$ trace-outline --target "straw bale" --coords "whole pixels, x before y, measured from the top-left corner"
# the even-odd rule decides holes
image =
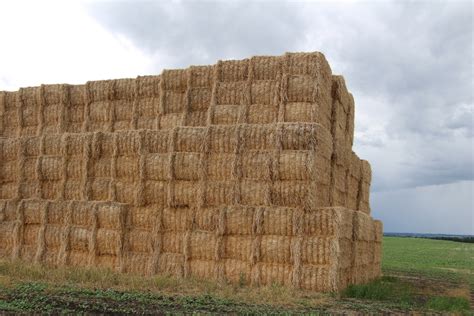
[[[184,236],[183,232],[165,231],[164,231],[162,236],[163,238],[162,248],[162,252],[167,253],[178,253],[182,254],[183,253],[184,245]]]
[[[97,211],[98,227],[110,229],[121,230],[124,228],[125,224],[126,215],[128,208],[125,204],[109,203],[99,203]]]
[[[281,125],[283,130],[282,129],[282,134],[281,145],[283,150],[315,150],[317,142],[323,144],[328,143],[331,138],[329,133],[325,129],[325,128],[317,124],[286,123]],[[321,147],[323,148],[327,146]]]
[[[188,69],[191,73],[191,78],[190,83],[192,87],[209,87],[212,85],[214,73],[214,66],[192,66]]]
[[[219,61],[217,65],[219,74],[218,80],[224,82],[229,82],[242,81],[247,80],[249,71],[249,59],[242,60],[235,60]]]
[[[17,197],[18,195],[18,184],[14,182],[3,182],[5,183],[0,183],[0,198],[3,199],[12,199]]]
[[[351,102],[351,96],[347,89],[345,81],[343,76],[337,75],[332,75],[332,82],[333,98],[335,98],[341,105],[346,113],[349,112],[349,106]]]
[[[287,96],[289,102],[316,102],[318,93],[318,86],[319,80],[306,76],[296,76],[288,76],[288,85]]]
[[[275,127],[271,126],[261,125],[243,125],[242,128],[242,141],[243,139],[242,149],[246,151],[255,150],[261,150],[261,151],[274,149],[275,143]]]
[[[303,224],[303,234],[306,236],[334,236],[337,230],[338,224],[341,220],[340,216],[341,217],[343,213],[339,208],[322,208],[310,211],[306,211],[303,216],[304,216]]]
[[[254,206],[263,205],[267,205],[271,203],[272,196],[271,195],[271,184],[269,181],[255,180],[242,180],[240,184],[240,203],[244,205],[256,205]]]
[[[217,85],[215,94],[216,100],[216,105],[239,105],[248,104],[250,100],[247,98],[249,87],[246,81],[242,82],[219,82]]]
[[[303,102],[287,102],[284,109],[285,113],[284,114],[285,122],[312,122],[320,124],[330,131],[331,125],[331,109],[327,106],[318,102],[319,103]]]
[[[162,221],[163,229],[167,231],[180,232],[184,232],[192,227],[193,223],[193,209],[184,207],[186,208],[163,208],[163,214]]]
[[[195,153],[177,153],[174,160],[174,164],[173,169],[174,167],[175,175],[176,179],[185,180],[199,180],[199,170],[195,167],[199,165],[199,162],[201,158],[201,154]]]
[[[221,208],[199,208],[198,210],[194,209],[189,210],[191,214],[187,218],[193,220],[193,222],[188,224],[187,228],[189,229],[193,228],[197,230],[210,231],[214,231],[217,233],[220,224],[225,229],[225,215],[224,218],[224,223],[220,223],[222,214],[226,214],[227,208],[223,207]],[[225,232],[220,232],[219,235],[221,235]]]
[[[114,80],[101,80],[97,81],[89,81],[86,83],[87,87],[88,95],[91,101],[103,101],[108,100],[112,97],[113,93],[113,90]]]
[[[270,235],[293,236],[293,227],[296,215],[296,210],[292,208],[278,207],[274,207],[270,208],[265,208],[263,215],[263,221],[262,234],[266,235]]]
[[[97,250],[99,255],[117,255],[121,254],[122,250],[121,250],[123,243],[122,237],[123,237],[121,232],[116,230],[106,229],[97,229]]]
[[[254,238],[249,235],[226,235],[223,240],[223,259],[235,259],[243,261],[247,261],[250,260],[252,252],[252,246]]]
[[[186,126],[197,126],[195,127],[201,126],[205,126],[207,121],[207,111],[194,111],[186,114]]]
[[[159,101],[159,97],[143,97],[135,101],[137,102],[136,109],[136,129],[156,129],[156,122],[158,114]]]
[[[175,132],[174,149],[179,152],[200,152],[204,142],[204,137],[206,133],[206,129],[197,127],[178,127],[173,133]]]
[[[89,251],[89,243],[91,232],[89,229],[85,228],[76,227],[72,227],[71,230],[69,243],[71,250],[81,251],[84,252]]]
[[[144,271],[146,271],[148,262],[149,260],[149,254],[145,253],[135,252],[129,252],[126,257],[125,259],[125,263],[124,272],[125,272],[133,274],[143,274]]]
[[[53,200],[61,198],[61,194],[62,194],[63,185],[62,181],[54,181],[44,180],[39,182],[39,194],[37,193],[38,196],[44,199]]]
[[[126,242],[128,250],[134,254],[139,253],[151,253],[152,249],[152,236],[151,232],[146,230],[140,229],[133,229],[128,231],[126,235]]]
[[[260,248],[260,259],[262,262],[273,263],[285,263],[287,264],[291,262],[290,249],[291,241],[291,237],[285,236],[267,235],[263,235],[262,238]]]
[[[251,58],[251,62],[250,64],[252,68],[253,75],[255,80],[276,80],[282,71],[282,64],[283,60],[281,57],[267,56],[256,56]]]
[[[4,97],[3,106],[5,111],[10,110],[16,110],[16,109],[18,105],[18,96],[19,92],[17,91],[11,92],[13,91],[3,91]]]
[[[229,162],[233,161],[235,156],[234,154],[220,153],[215,153],[207,157],[207,169],[206,176],[207,174],[207,179],[212,180],[223,180],[230,179],[232,176],[233,165]]]
[[[40,150],[41,146],[41,138],[39,137],[25,137],[21,139],[20,138],[21,144],[19,145],[24,147],[22,148],[23,152],[23,155],[30,157],[36,157],[40,155],[41,154]]]
[[[383,234],[383,223],[379,220],[374,220],[373,222],[374,226],[375,236],[374,238],[375,242],[382,242]]]
[[[301,288],[308,290],[330,292],[328,291],[333,291],[338,290],[330,286],[329,275],[330,274],[328,266],[308,265],[303,265],[301,271]]]
[[[177,127],[182,126],[183,119],[184,113],[168,113],[159,116],[159,129],[167,130],[168,129],[172,129]]]
[[[184,274],[184,257],[182,254],[168,253],[164,253],[160,255],[158,266],[159,270],[158,272],[164,275],[169,275],[177,277],[182,277]]]
[[[190,270],[190,275],[198,278],[205,279],[216,279],[216,273],[215,275],[216,268],[216,264],[214,261],[210,260],[193,260],[189,262]]]
[[[287,69],[289,73],[295,75],[306,75],[314,77],[323,76],[322,80],[323,79],[330,78],[331,70],[328,63],[325,58],[323,54],[319,52],[313,52],[309,53],[287,53],[284,55]]]
[[[226,125],[237,124],[239,116],[242,106],[240,105],[229,105],[225,104],[227,105],[218,105],[214,106],[214,109],[212,117],[212,124],[221,125]]]
[[[206,205],[209,206],[232,205],[234,200],[236,186],[234,181],[214,181],[212,182],[208,182],[205,191],[205,197]]]
[[[152,180],[167,180],[169,175],[169,167],[168,163],[169,159],[169,154],[151,154],[146,156],[145,165],[145,175],[147,179]]]
[[[359,241],[374,241],[375,237],[375,226],[372,218],[367,214],[356,210],[354,218],[354,236],[355,240]]]
[[[252,179],[259,180],[270,179],[271,157],[272,157],[271,152],[265,151],[248,151],[243,153],[241,158],[242,162],[242,177],[246,179]]]
[[[336,241],[335,238],[329,237],[305,237],[302,244],[301,259],[303,264],[326,265],[330,264],[331,256],[331,250],[333,245]]]
[[[64,176],[62,171],[63,171],[62,164],[63,166],[63,161],[62,157],[58,156],[45,156],[39,161],[40,163],[40,171],[41,179],[44,180],[59,180],[63,178]]]
[[[198,201],[199,193],[198,195],[199,189],[199,183],[196,181],[178,180],[172,182],[172,194],[171,192],[172,206],[176,207],[197,205]]]
[[[41,216],[42,216],[40,211],[43,207],[44,205],[44,201],[40,200],[32,199],[34,200],[24,200],[23,207],[24,224],[40,224],[41,222]]]
[[[2,161],[2,163],[0,166],[0,180],[2,183],[11,182],[15,181],[19,172],[18,166],[18,162],[16,161],[11,161],[5,160],[7,161]]]
[[[252,104],[248,106],[247,123],[252,124],[268,124],[273,123],[277,121],[278,111],[278,105],[272,104],[266,104],[268,105],[260,104]]]
[[[235,136],[236,134],[236,126],[212,126],[212,128],[209,128],[209,151],[213,153],[234,153],[237,147],[237,140]]]
[[[89,256],[89,252],[86,250],[72,250],[72,248],[68,256],[68,265],[73,266],[75,266],[84,267],[88,265]]]
[[[102,255],[95,258],[95,265],[99,267],[102,267],[117,271],[119,270],[119,260],[116,256],[112,255]]]
[[[190,108],[191,111],[204,111],[208,109],[211,101],[211,97],[212,91],[209,87],[201,88],[202,87],[198,88],[191,88],[189,92],[189,96]]]
[[[137,180],[139,176],[139,159],[135,157],[131,157],[123,156],[121,157],[117,157],[116,160],[116,171],[115,177],[118,179],[127,179],[130,181]]]
[[[0,122],[2,122],[3,126],[2,130],[0,135],[4,137],[16,137],[16,136],[19,132],[20,127],[19,126],[18,112],[15,108],[13,109],[6,109],[0,117],[1,118]]]
[[[146,152],[151,153],[164,153],[168,152],[168,148],[169,134],[167,131],[148,131],[147,129],[145,136],[145,148]]]
[[[168,185],[167,181],[146,181],[145,186],[145,202],[146,204],[150,204],[165,205],[167,202],[167,189]]]
[[[279,92],[279,83],[274,80],[260,80],[254,81],[251,85],[251,97],[250,104],[274,105],[278,104]]]
[[[109,189],[111,181],[110,179],[99,178],[93,179],[90,184],[91,194],[91,200],[101,201],[105,201],[109,199]]]
[[[235,283],[239,283],[243,282],[246,284],[250,284],[251,269],[251,265],[245,260],[227,259],[223,260],[224,270],[224,276],[227,281]]]
[[[60,226],[52,225],[46,225],[45,234],[45,244],[47,249],[52,250],[50,249],[55,249],[59,250],[60,247],[62,243],[63,235],[63,230]]]
[[[374,253],[373,245],[373,241],[357,240],[354,243],[354,253],[356,265],[365,265],[373,263]]]
[[[196,230],[191,233],[190,240],[190,259],[213,260],[214,258],[214,253],[216,245],[217,240],[214,232]]]
[[[371,181],[372,176],[371,167],[369,162],[365,160],[361,160],[362,166],[362,173],[363,181],[370,183]]]
[[[168,70],[164,69],[161,75],[161,79],[163,83],[163,88],[167,90],[185,91],[187,86],[188,70],[184,69]]]
[[[248,235],[252,234],[252,228],[255,210],[251,207],[232,206],[227,208],[226,217],[226,234],[233,235]]]
[[[11,221],[3,221],[5,222],[0,222],[0,256],[3,258],[7,258],[11,256],[13,250],[14,242],[14,236],[13,238],[14,230],[14,223]]]
[[[134,228],[141,229],[151,230],[153,226],[155,218],[160,211],[159,207],[153,206],[142,206],[144,207],[131,206],[127,213],[127,225]]]
[[[292,266],[289,264],[267,263],[259,263],[258,266],[260,274],[259,280],[261,285],[265,285],[278,284],[286,286],[292,286]]]
[[[287,206],[291,207],[296,206],[305,206],[307,202],[309,195],[309,188],[310,184],[306,181],[292,181],[285,180],[281,181],[274,181],[272,188],[272,201],[274,205],[283,206]],[[315,201],[316,205],[312,205],[314,207],[321,207],[324,205],[318,205],[320,202]]]
[[[17,207],[19,202],[18,199],[2,199],[0,205],[0,212],[2,221],[7,222],[16,220],[17,212]]]
[[[164,91],[162,92],[164,101],[163,108],[164,111],[163,114],[172,113],[179,113],[184,111],[186,102],[186,92],[184,91]]]
[[[158,97],[160,93],[160,83],[161,77],[159,76],[138,76],[136,80],[139,88],[138,91],[138,97],[141,99],[149,98]]]
[[[33,262],[35,254],[36,246],[37,245],[23,245],[19,253],[19,255],[18,259],[23,260],[21,261]]]
[[[23,170],[23,179],[21,179],[27,181],[29,180],[34,181],[32,180],[37,180],[37,163],[41,161],[41,160],[36,157],[34,158],[25,158],[23,162],[23,168],[19,170]]]

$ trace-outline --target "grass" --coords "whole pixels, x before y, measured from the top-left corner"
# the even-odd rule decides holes
[[[459,283],[468,283],[474,288],[474,244],[449,241],[414,238],[384,237],[383,244],[383,253],[382,268],[385,274],[396,274],[421,276]]]
[[[469,291],[472,254],[472,245],[444,241],[389,237],[384,239],[383,270],[385,276],[368,284],[352,286],[340,294],[323,294],[287,288],[276,285],[257,288],[241,284],[220,284],[203,280],[188,279],[184,280],[164,276],[146,277],[113,273],[109,270],[65,267],[55,269],[18,262],[0,261],[0,310],[15,313],[59,313],[162,314],[185,314],[190,313],[221,314],[225,313],[242,314],[329,314],[356,311],[360,313],[404,313],[410,311],[468,314],[469,308]]]

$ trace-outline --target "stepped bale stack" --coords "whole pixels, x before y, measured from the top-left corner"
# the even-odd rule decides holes
[[[164,71],[160,76],[88,82],[84,85],[44,85],[11,92],[0,92],[0,258],[15,259],[52,265],[91,266],[108,267],[117,271],[150,275],[168,274],[180,277],[195,277],[260,285],[277,283],[317,291],[338,291],[352,284],[363,283],[380,276],[382,223],[370,217],[369,197],[371,174],[369,162],[359,159],[352,149],[354,134],[354,102],[341,76],[335,76],[321,53],[288,53],[278,57],[259,56],[237,61],[219,61],[216,65]]]

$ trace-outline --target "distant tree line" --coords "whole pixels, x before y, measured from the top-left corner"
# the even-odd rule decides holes
[[[430,239],[439,240],[445,240],[458,242],[469,243],[474,243],[474,236],[469,235],[442,235],[428,234],[406,233],[392,233],[388,232],[383,234],[385,235],[383,236],[392,237],[397,237],[418,238]]]
[[[446,240],[458,242],[470,243],[474,243],[474,236],[458,236],[460,237],[454,236],[440,236],[438,237],[420,237],[422,238],[426,238],[440,240]]]

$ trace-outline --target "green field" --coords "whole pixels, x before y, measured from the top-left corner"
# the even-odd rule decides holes
[[[329,314],[356,311],[363,313],[407,312],[412,311],[441,313],[470,314],[470,289],[473,285],[474,244],[409,238],[385,237],[383,253],[383,277],[367,285],[352,286],[342,293],[325,294],[308,292],[275,286],[256,288],[240,285],[221,284],[200,280],[182,280],[159,276],[151,278],[117,274],[107,270],[67,268],[54,269],[20,263],[0,262],[0,312],[85,313],[98,313],[185,314],[193,312],[208,314],[236,313],[241,314]]]

